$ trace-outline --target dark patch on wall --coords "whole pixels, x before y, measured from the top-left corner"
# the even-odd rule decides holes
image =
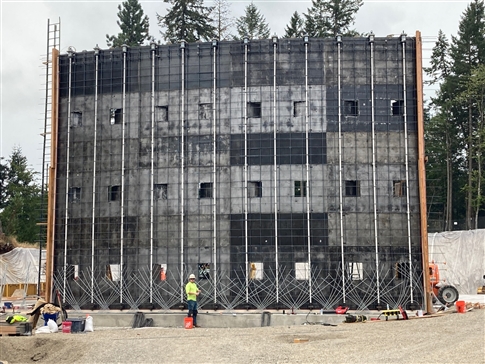
[[[288,164],[294,164],[301,165],[306,163],[306,158],[305,133],[278,133],[276,141],[277,145],[277,164],[281,165]],[[274,154],[274,142],[272,133],[256,133],[247,135],[248,144],[247,149],[249,165],[272,165],[274,162],[273,158]],[[309,164],[326,164],[326,133],[309,133]],[[231,134],[231,145],[230,149],[231,157],[231,165],[244,165],[244,134]]]

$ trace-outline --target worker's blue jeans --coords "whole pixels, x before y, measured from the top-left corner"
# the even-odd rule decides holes
[[[197,325],[196,316],[197,318],[197,302],[192,300],[188,300],[187,302],[188,308],[188,317],[193,317],[193,324],[194,326]]]

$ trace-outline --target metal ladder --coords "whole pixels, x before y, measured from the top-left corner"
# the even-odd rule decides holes
[[[39,220],[37,224],[39,227],[39,267],[37,291],[37,295],[40,295],[41,285],[41,274],[43,270],[46,258],[43,254],[42,249],[46,245],[47,231],[47,199],[48,183],[49,175],[48,177],[49,166],[51,162],[51,145],[52,141],[51,130],[52,94],[52,78],[53,74],[52,63],[52,48],[60,49],[60,17],[57,23],[53,23],[48,18],[47,25],[47,47],[45,56],[42,59],[42,64],[45,65],[45,91],[44,122],[43,131],[40,135],[43,137],[42,156],[41,189],[41,207],[39,213]]]

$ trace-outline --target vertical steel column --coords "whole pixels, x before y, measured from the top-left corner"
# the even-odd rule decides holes
[[[371,81],[370,79],[371,87],[371,112],[372,134],[372,161],[373,183],[373,203],[374,225],[375,260],[376,268],[376,284],[377,302],[380,303],[379,261],[378,231],[377,206],[377,190],[376,186],[377,182],[376,173],[376,155],[375,112],[374,73],[374,65],[375,61],[374,56],[374,45],[375,37],[373,33],[371,32],[368,38],[370,46],[370,55]]]
[[[125,179],[125,146],[126,104],[126,64],[127,50],[128,46],[125,44],[122,45],[123,57],[123,68],[122,91],[122,149],[121,174],[121,199],[120,240],[120,303],[123,303],[123,266],[124,262],[123,258],[124,250],[124,211]]]
[[[94,303],[94,268],[95,246],[95,217],[96,189],[96,173],[97,151],[97,130],[98,108],[98,90],[99,74],[98,76],[99,68],[99,53],[100,49],[97,45],[94,49],[95,59],[95,83],[94,106],[94,120],[93,155],[93,172],[92,195],[92,210],[91,233],[91,299],[91,303]]]
[[[68,50],[69,63],[68,80],[68,87],[67,128],[66,156],[66,179],[65,202],[65,210],[64,233],[64,252],[63,287],[63,297],[65,297],[66,290],[67,272],[67,248],[68,232],[69,210],[69,180],[70,166],[69,162],[70,152],[70,140],[71,118],[72,87],[72,58],[75,56],[73,51],[70,47]]]
[[[243,104],[244,111],[244,204],[245,244],[245,268],[246,276],[245,274],[246,294],[246,304],[249,300],[249,272],[248,249],[248,190],[247,192],[248,184],[248,163],[247,152],[248,148],[247,141],[247,133],[248,125],[247,127],[248,117],[247,113],[248,91],[248,87],[247,83],[248,77],[248,49],[249,39],[246,35],[243,40],[244,44],[244,106]]]
[[[311,247],[310,218],[310,199],[309,186],[310,182],[309,165],[309,138],[310,122],[309,117],[308,76],[308,48],[309,40],[308,36],[304,36],[305,52],[305,141],[306,175],[306,183],[305,187],[306,201],[307,229],[307,256],[308,261],[307,272],[309,287],[309,302],[312,303],[312,288],[311,265]]]
[[[340,225],[340,235],[341,255],[342,277],[342,285],[343,303],[347,302],[346,301],[346,286],[345,288],[346,280],[345,274],[344,245],[343,215],[343,188],[342,165],[342,136],[341,123],[342,119],[341,110],[341,53],[342,37],[340,34],[336,36],[338,57],[337,56],[338,72],[338,140],[339,168],[339,203]]]
[[[277,173],[277,109],[276,105],[277,93],[276,85],[277,85],[276,75],[277,57],[277,48],[278,38],[275,36],[272,37],[273,45],[273,65],[274,69],[273,76],[273,154],[274,164],[273,168],[274,176],[274,207],[275,229],[275,269],[276,291],[276,303],[279,303],[279,274],[278,239],[278,199],[277,188],[278,186]]]
[[[216,160],[217,154],[217,138],[216,129],[217,125],[216,110],[216,92],[217,88],[216,77],[216,63],[217,49],[218,43],[216,39],[212,40],[213,54],[213,98],[212,102],[213,130],[213,201],[213,267],[214,275],[213,273],[214,285],[214,303],[218,302],[217,301],[217,173],[217,165]]]
[[[408,142],[407,112],[407,98],[406,75],[406,34],[402,33],[400,37],[401,45],[402,43],[403,81],[403,109],[405,141],[405,163],[406,185],[406,204],[407,222],[408,244],[408,250],[409,272],[410,276],[409,280],[410,290],[410,296],[411,302],[414,302],[413,287],[412,257],[411,242],[411,222],[410,207],[409,184],[409,165]]]
[[[184,193],[185,175],[184,171],[185,167],[184,153],[185,147],[185,140],[184,142],[185,135],[184,131],[185,125],[185,119],[184,121],[185,112],[185,49],[186,43],[184,39],[180,41],[181,57],[181,100],[180,98],[181,110],[180,120],[181,122],[181,149],[180,153],[181,163],[180,167],[181,173],[180,189],[181,193],[180,202],[180,269],[180,299],[182,303],[184,299],[184,207]]]
[[[154,149],[155,127],[155,59],[156,59],[155,55],[157,46],[155,42],[150,42],[151,56],[151,124],[151,152],[150,183],[150,278],[150,285],[149,302],[152,303],[153,301],[153,254],[154,226]]]

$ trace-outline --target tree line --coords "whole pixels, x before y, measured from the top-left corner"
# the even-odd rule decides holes
[[[460,20],[457,34],[449,39],[441,30],[433,49],[429,67],[424,70],[427,75],[428,83],[438,85],[438,91],[427,103],[425,111],[426,174],[427,188],[428,221],[433,230],[446,231],[455,229],[454,221],[464,221],[463,229],[479,229],[479,218],[485,219],[485,13],[484,0],[473,0],[466,8]],[[235,19],[230,16],[229,3],[225,0],[215,0],[213,7],[205,7],[202,0],[164,0],[172,5],[165,15],[156,15],[165,42],[176,42],[182,39],[191,42],[215,39],[223,40],[248,38],[253,39],[264,39],[270,37],[270,28],[264,17],[253,3],[247,5],[244,15]],[[0,232],[26,242],[37,242],[39,229],[37,225],[45,197],[36,173],[29,167],[20,147],[15,147],[7,161],[0,161]],[[363,2],[359,0],[313,0],[310,8],[303,14],[293,13],[285,31],[285,38],[300,37],[306,34],[312,37],[326,37],[338,34],[353,36],[360,34],[352,27],[357,12]],[[137,46],[155,40],[149,34],[149,22],[138,0],[127,0],[118,6],[118,22],[121,32],[116,35],[107,35],[108,46],[117,47],[122,45]]]
[[[236,18],[232,17],[230,11],[230,3],[226,0],[215,0],[212,6],[205,6],[202,0],[163,0],[170,5],[165,15],[156,14],[161,36],[166,43],[176,43],[183,39],[187,42],[218,40],[239,40],[245,37],[252,39],[266,39],[270,37],[270,26],[255,4],[251,2],[245,9],[244,14]],[[355,15],[363,4],[363,0],[312,0],[312,4],[306,13],[300,14],[294,11],[285,30],[285,38],[301,37],[305,35],[312,37],[324,37],[339,35],[358,35],[357,31],[351,28],[355,21]],[[108,47],[119,47],[124,44],[131,46],[138,46],[156,40],[149,33],[149,19],[144,13],[139,0],[127,0],[118,6],[118,19],[117,23],[121,31],[116,35],[106,35]]]

